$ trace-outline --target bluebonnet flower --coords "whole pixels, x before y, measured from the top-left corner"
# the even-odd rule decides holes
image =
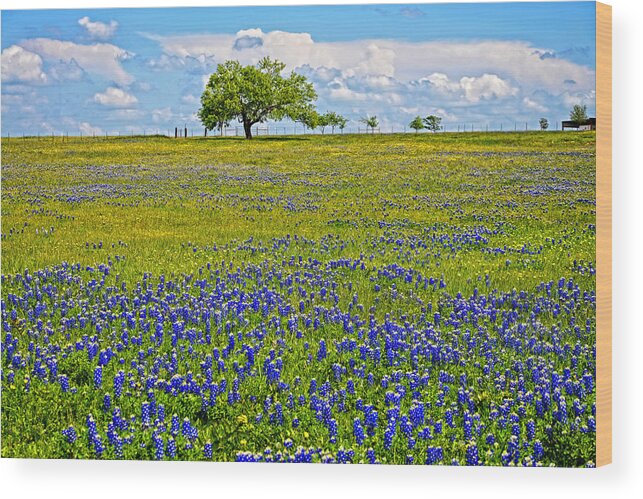
[[[161,436],[155,432],[153,436],[153,440],[155,449],[155,458],[156,460],[160,460],[164,459],[165,451],[164,446],[165,448],[164,442]]]
[[[330,420],[328,424],[329,434],[329,440],[331,443],[335,443],[337,438],[338,430],[338,426],[337,422],[334,418],[330,419]]]
[[[476,466],[480,464],[479,459],[478,448],[475,442],[473,441],[466,447],[466,464],[469,466]]]
[[[69,392],[69,380],[68,376],[64,375],[60,375],[59,378],[60,385],[63,392],[65,393]]]
[[[429,427],[425,426],[425,427],[421,429],[418,433],[418,438],[420,438],[426,440],[431,438],[431,432]]]
[[[544,449],[541,442],[537,440],[537,441],[534,442],[534,446],[533,447],[534,451],[533,453],[535,462],[536,461],[538,461],[543,457],[544,453]]]
[[[389,449],[391,448],[393,443],[393,439],[395,435],[395,427],[388,426],[385,431],[384,434],[384,448],[388,450]]]
[[[119,371],[114,377],[113,383],[114,389],[114,393],[117,398],[121,396],[122,394],[125,379],[125,375],[123,371]]]
[[[359,418],[354,418],[353,429],[353,433],[356,439],[356,443],[361,446],[364,442],[365,438],[364,430],[362,426]]]
[[[439,463],[443,458],[443,452],[442,447],[429,446],[427,449],[427,456],[425,464],[429,465]]]
[[[68,428],[62,430],[62,433],[68,443],[72,444],[76,441],[78,436],[76,431],[74,427],[73,426],[69,426]]]
[[[321,361],[326,358],[327,354],[327,352],[326,343],[324,339],[319,340],[319,345],[317,355],[317,362]]]
[[[177,454],[177,448],[175,439],[171,436],[168,440],[167,445],[167,455],[172,459],[176,458]]]
[[[528,441],[532,441],[535,438],[536,428],[535,422],[533,420],[529,420],[526,424],[527,436]]]
[[[94,371],[94,378],[93,376],[94,387],[97,389],[101,387],[102,385],[102,366],[97,366]]]
[[[170,432],[172,436],[176,437],[178,434],[180,430],[180,424],[178,415],[174,414],[171,419],[171,423]]]
[[[151,418],[150,405],[148,402],[144,401],[141,406],[141,423],[145,426],[149,426],[151,423]]]

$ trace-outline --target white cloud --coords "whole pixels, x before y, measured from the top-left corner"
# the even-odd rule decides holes
[[[42,58],[36,53],[26,50],[22,47],[17,45],[12,45],[2,51],[1,58],[1,79],[3,82],[7,81],[19,81],[33,83],[44,83],[48,80],[42,68],[43,62]]]
[[[477,102],[482,99],[502,98],[515,95],[519,90],[511,86],[505,81],[493,74],[484,74],[479,77],[462,77],[460,81],[460,85],[464,92],[465,98],[470,102]]]
[[[418,80],[426,75],[443,74],[455,80],[472,75],[492,74],[503,80],[512,80],[528,92],[541,89],[559,93],[567,81],[575,81],[577,90],[586,91],[594,88],[595,73],[591,69],[558,57],[540,57],[547,50],[535,47],[526,42],[514,41],[440,42],[411,42],[391,40],[365,40],[330,42],[317,42],[307,33],[290,33],[281,31],[263,32],[260,28],[240,31],[236,35],[212,34],[170,36],[147,36],[159,42],[167,57],[212,57],[219,62],[229,59],[237,59],[243,64],[254,64],[262,57],[268,55],[287,64],[288,70],[307,66],[311,68],[323,68],[327,72],[333,69],[341,71],[344,76],[384,75],[402,81]],[[479,85],[493,85],[492,81],[473,82]]]
[[[419,84],[427,83],[440,92],[444,92],[448,93],[455,92],[460,90],[460,86],[458,82],[452,82],[446,74],[442,73],[432,73],[431,75],[421,78],[418,81]]]
[[[410,83],[411,86],[423,88],[428,86],[428,89],[436,92],[443,97],[452,97],[471,103],[477,103],[481,100],[499,99],[514,96],[518,93],[519,89],[513,86],[508,82],[499,77],[498,75],[485,73],[479,76],[462,76],[459,81],[452,81],[445,73],[435,73]]]
[[[78,20],[78,24],[84,27],[92,38],[104,40],[110,38],[115,32],[118,26],[117,22],[113,20],[108,24],[96,21],[91,21],[89,17],[85,16]]]
[[[375,43],[371,43],[367,47],[364,54],[365,58],[355,66],[346,69],[345,74],[348,76],[359,75],[357,76],[374,75],[382,75],[386,77],[393,77],[395,73],[395,60],[396,54],[394,50],[387,48],[382,48]]]
[[[127,85],[133,82],[134,78],[122,68],[121,62],[131,58],[133,54],[112,44],[100,43],[85,45],[66,41],[44,38],[35,38],[21,42],[23,47],[37,54],[45,60],[54,63],[75,61],[77,65],[85,71],[93,73],[115,82],[120,85]]]
[[[87,122],[82,122],[80,123],[79,123],[78,127],[80,131],[83,135],[101,135],[105,132],[99,127],[93,126]]]
[[[119,88],[113,87],[108,87],[104,93],[96,93],[93,98],[94,101],[102,105],[110,107],[129,108],[135,105],[139,101],[134,95],[130,94]]]

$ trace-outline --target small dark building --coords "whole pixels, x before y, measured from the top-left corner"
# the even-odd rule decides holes
[[[572,121],[562,121],[562,128],[563,132],[567,128],[579,130],[596,130],[596,118],[592,117],[593,118],[588,118],[585,122],[579,125]]]

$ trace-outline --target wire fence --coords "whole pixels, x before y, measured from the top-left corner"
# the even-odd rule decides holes
[[[364,127],[346,127],[342,129],[329,127],[312,129],[300,126],[279,124],[273,125],[255,126],[251,128],[252,136],[328,135],[349,134],[420,134],[443,133],[501,132],[562,131],[562,121],[551,122],[544,131],[538,122],[534,123],[515,121],[511,123],[504,122],[494,123],[458,123],[454,122],[442,123],[440,129],[434,132],[424,129],[417,131],[407,126],[381,126],[376,128]],[[186,126],[169,128],[152,127],[148,128],[131,128],[127,130],[116,130],[95,132],[90,132],[79,130],[65,130],[42,133],[3,133],[2,138],[47,138],[64,140],[70,138],[104,138],[144,136],[159,136],[179,139],[190,138],[245,137],[243,125],[225,127],[221,130],[209,131],[203,128]],[[588,127],[580,127],[580,131]]]

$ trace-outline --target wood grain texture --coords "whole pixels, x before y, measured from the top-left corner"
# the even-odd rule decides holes
[[[596,151],[597,213],[597,241],[596,245],[597,269],[596,297],[597,309],[597,405],[596,412],[597,427],[596,440],[597,447],[596,465],[601,466],[611,463],[612,459],[612,191],[612,28],[612,6],[596,2],[596,99],[597,121]]]

